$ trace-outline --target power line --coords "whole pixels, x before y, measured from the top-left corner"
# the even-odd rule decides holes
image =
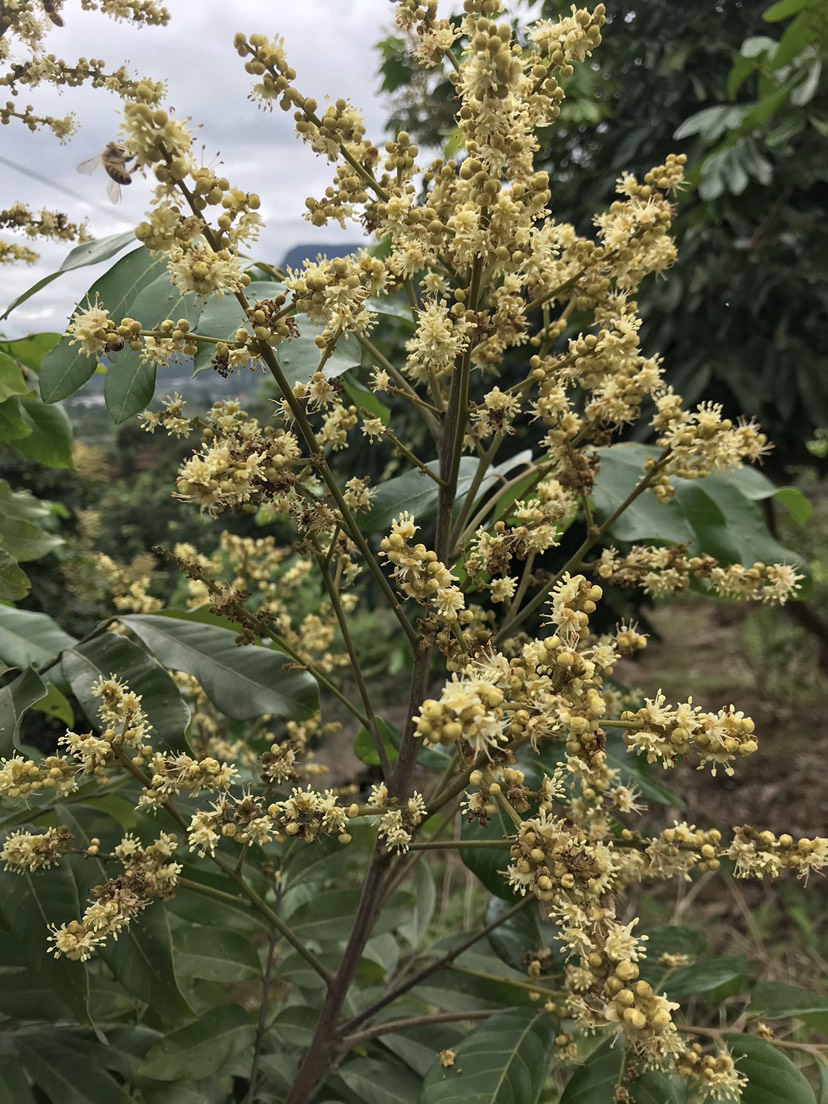
[[[92,200],[86,198],[80,194],[44,176],[29,168],[0,155],[0,163],[18,172],[67,195],[90,207],[94,208],[118,222],[126,228],[130,225],[128,221],[110,209]]]

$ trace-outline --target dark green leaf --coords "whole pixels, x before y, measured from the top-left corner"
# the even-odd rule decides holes
[[[22,409],[23,417],[31,427],[31,433],[25,437],[14,442],[15,449],[28,459],[47,467],[62,469],[73,469],[72,448],[72,427],[68,416],[62,408],[57,406],[50,406],[38,401],[26,402]]]
[[[0,916],[16,941],[21,963],[33,971],[72,1011],[78,1021],[89,1024],[88,1001],[89,989],[86,965],[47,953],[50,925],[60,926],[81,916],[81,905],[71,873],[64,865],[46,871],[24,875],[0,872]]]
[[[120,933],[117,940],[108,940],[98,953],[105,962],[120,985],[143,1001],[166,1023],[172,1023],[192,1016],[193,1012],[181,993],[178,986],[166,905],[156,902],[148,907]],[[73,809],[64,804],[59,811],[59,820],[71,830],[74,837],[87,847],[90,838]],[[83,873],[89,879],[105,883],[112,875],[100,860],[90,859]]]
[[[64,543],[62,539],[46,532],[39,524],[50,517],[50,510],[29,492],[13,492],[6,480],[0,480],[0,543],[19,563],[39,558]]]
[[[484,827],[476,820],[464,821],[461,828],[461,838],[465,841],[503,841],[503,847],[477,847],[461,848],[459,854],[466,867],[471,870],[489,891],[496,896],[513,903],[517,901],[516,894],[507,882],[504,872],[510,863],[509,844],[504,837],[515,835],[515,826],[499,806],[497,810],[490,818],[488,824]]]
[[[517,1104],[535,1104],[543,1088],[554,1044],[554,1033],[548,1020],[529,1010],[509,1010],[495,1015],[478,1026],[456,1049],[457,1056],[452,1067],[444,1068],[438,1057],[427,1076],[418,1104]]]
[[[2,322],[11,312],[41,289],[66,272],[79,268],[100,263],[119,252],[135,241],[134,231],[129,231],[77,245],[66,257],[59,270],[41,279],[15,299],[0,318]]]
[[[429,865],[425,863],[418,863],[415,868],[413,883],[411,889],[414,899],[411,915],[399,929],[399,933],[410,945],[413,949],[417,949],[423,945],[433,917],[436,904],[436,892],[433,874]]]
[[[51,1032],[39,1032],[21,1036],[17,1044],[24,1064],[30,1077],[54,1104],[126,1104],[130,1104],[131,1098],[102,1067],[100,1060],[100,1048],[78,1037],[64,1038]]]
[[[758,983],[751,992],[750,1011],[761,1012],[766,1018],[783,1018],[794,1017],[802,1019],[808,1024],[824,1032],[828,1031],[828,998],[796,986],[775,982]]]
[[[31,971],[23,967],[13,968],[6,967],[0,973],[0,1014],[16,1021],[39,1021],[51,1023],[66,1019],[70,1014],[66,1005],[57,998],[53,990],[43,982]],[[4,934],[3,939],[10,939],[8,935]]]
[[[152,615],[130,615],[121,619],[169,669],[186,671],[197,679],[212,702],[228,716],[242,720],[266,714],[289,719],[304,719],[313,714],[318,704],[318,688],[310,674],[285,669],[286,658],[275,650],[254,645],[237,646],[233,632],[211,626]]]
[[[680,1087],[674,1079],[669,1078],[659,1071],[648,1071],[634,1081],[629,1087],[632,1100],[635,1104],[683,1104],[686,1098],[684,1086]]]
[[[525,972],[529,960],[546,945],[539,923],[537,905],[530,904],[493,930],[488,936],[488,942],[500,959],[515,969]],[[485,925],[490,924],[514,905],[494,895],[490,899],[485,916]]]
[[[363,1058],[350,1062],[339,1069],[336,1077],[330,1079],[329,1083],[334,1090],[340,1080],[357,1096],[361,1104],[417,1104],[422,1081],[407,1067],[389,1056],[385,1059]]]
[[[153,728],[153,735],[160,749],[170,751],[184,751],[188,748],[185,733],[190,720],[190,713],[169,673],[158,662],[130,640],[120,635],[106,633],[63,653],[61,664],[64,673],[90,722],[97,728],[100,699],[92,695],[91,688],[96,679],[115,675],[142,697],[142,706]]]
[[[64,631],[46,614],[17,609],[13,607],[0,606],[0,659],[9,666],[25,667],[31,664],[40,666],[52,659],[62,650],[75,644],[76,640]]]
[[[224,1007],[211,1009],[197,1021],[173,1032],[151,1048],[139,1071],[142,1076],[164,1081],[191,1081],[217,1074],[238,1054],[248,1050],[253,1044],[255,1030],[247,1015],[238,1005],[230,1004]]]
[[[799,1069],[781,1052],[770,1043],[757,1037],[739,1034],[725,1035],[726,1042],[738,1064],[737,1070],[748,1078],[748,1086],[742,1091],[741,1104],[816,1104],[813,1090]]]
[[[34,1104],[34,1099],[29,1082],[17,1056],[7,1053],[0,1056],[0,1104]]]
[[[371,511],[360,516],[365,532],[384,532],[390,529],[391,523],[401,512],[407,511],[420,523],[433,517],[436,512],[439,491],[438,484],[428,476],[416,470],[391,479],[379,486],[372,500]],[[467,455],[461,459],[456,498],[460,500],[468,492],[478,465],[478,460]],[[484,479],[480,489],[481,494],[497,481],[497,475],[491,474]],[[437,460],[425,464],[427,468],[436,474],[440,468]]]
[[[371,415],[379,418],[383,425],[388,425],[391,415],[390,409],[378,399],[375,394],[361,383],[352,375],[348,374],[342,378],[343,387],[351,400],[358,410],[365,409]]]
[[[258,955],[249,939],[235,932],[214,927],[211,923],[210,927],[189,927],[179,933],[176,950],[176,963],[178,975],[222,982],[232,982],[261,976],[261,968]]]
[[[613,1099],[621,1077],[623,1048],[618,1045],[613,1047],[610,1040],[605,1040],[588,1057],[585,1062],[572,1076],[564,1089],[560,1099],[560,1104],[606,1104]]]
[[[175,1023],[192,1016],[192,1010],[180,990],[178,985],[166,907],[163,903],[153,903],[120,934],[117,941],[109,941],[101,951],[101,955],[119,983],[128,991],[146,1003],[149,1008],[166,1023]],[[207,1076],[210,1071],[205,1070],[202,1075]]]
[[[741,955],[713,960],[695,965],[678,968],[666,977],[663,984],[669,996],[675,1000],[680,998],[712,993],[725,986],[737,993],[744,981],[748,961]]]
[[[11,755],[14,748],[19,748],[19,732],[22,721],[27,711],[47,696],[47,686],[39,674],[33,667],[29,667],[8,684],[0,689],[0,755],[7,756]]]

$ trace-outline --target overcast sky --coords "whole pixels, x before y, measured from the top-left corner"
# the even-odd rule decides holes
[[[360,238],[359,227],[315,229],[301,219],[306,195],[319,195],[331,180],[331,167],[294,136],[291,116],[276,108],[270,115],[247,100],[252,81],[231,43],[236,31],[282,36],[300,89],[320,101],[344,95],[363,110],[370,137],[381,139],[386,110],[378,94],[378,57],[372,45],[393,27],[393,4],[385,0],[168,0],[173,17],[169,28],[136,28],[81,9],[79,0],[66,0],[63,10],[65,27],[51,31],[47,49],[68,62],[80,56],[101,56],[112,70],[125,63],[132,73],[168,80],[170,103],[180,116],[192,116],[207,165],[219,156],[231,184],[261,194],[267,227],[255,254],[277,264],[292,245],[308,242],[356,242]],[[87,218],[94,236],[103,237],[129,229],[144,217],[151,183],[137,176],[116,207],[108,201],[103,170],[88,176],[77,174],[76,164],[97,154],[118,133],[119,101],[105,91],[44,89],[19,98],[54,116],[74,111],[80,124],[77,134],[63,146],[46,133],[32,134],[15,124],[0,129],[0,156],[51,181],[51,187],[0,162],[0,209],[17,200],[68,212],[73,218]],[[11,338],[36,330],[62,331],[76,301],[107,265],[66,274],[15,311],[0,327]],[[0,313],[25,288],[59,267],[68,250],[65,244],[39,246],[42,259],[34,266],[3,266],[0,270]]]

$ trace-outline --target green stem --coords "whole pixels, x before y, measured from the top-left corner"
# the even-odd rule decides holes
[[[664,450],[653,466],[627,496],[623,502],[609,515],[601,525],[592,529],[581,545],[564,565],[522,610],[506,621],[497,634],[494,643],[498,643],[510,636],[514,630],[543,605],[552,589],[560,578],[575,565],[580,563],[583,558],[633,502],[647,489],[657,475],[668,462],[671,452],[669,448]]]
[[[365,713],[364,726],[371,736],[381,765],[384,780],[387,784],[391,777],[392,769],[379,728],[368,689],[348,625],[347,619],[338,590],[330,576],[321,553],[318,548],[316,558],[349,656],[351,671],[357,684]]]

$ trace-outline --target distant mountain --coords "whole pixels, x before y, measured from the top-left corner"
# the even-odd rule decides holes
[[[337,245],[301,244],[292,247],[287,253],[281,263],[283,269],[290,267],[296,269],[300,268],[305,260],[315,260],[319,253],[328,258],[348,256],[365,244],[361,242],[356,242]]]

